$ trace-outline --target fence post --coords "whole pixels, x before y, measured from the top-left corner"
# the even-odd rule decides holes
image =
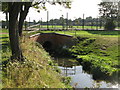
[[[30,26],[30,16],[29,18],[29,28]]]
[[[83,15],[83,31],[84,29],[84,13]]]
[[[49,30],[49,22],[48,24],[49,16],[49,12],[47,10],[47,30]]]
[[[39,31],[40,29],[40,19],[39,21]]]
[[[41,29],[42,27],[42,17],[41,19]]]
[[[52,29],[54,29],[53,26],[54,23],[52,19]]]
[[[66,30],[68,30],[68,13],[67,11],[66,18]]]
[[[96,30],[98,30],[98,16],[96,19]]]

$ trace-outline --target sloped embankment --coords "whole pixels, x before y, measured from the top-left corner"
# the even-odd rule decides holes
[[[104,75],[107,77],[106,75],[111,76],[115,74],[117,75],[117,74],[120,70],[119,64],[118,61],[119,56],[118,51],[118,37],[114,37],[100,36],[92,37],[92,36],[90,37],[77,37],[78,41],[78,43],[70,49],[71,52],[73,56],[75,56],[80,63],[91,73],[95,74],[95,76],[103,77],[101,76]],[[118,79],[118,77],[115,78]],[[102,73],[104,74],[101,74]]]
[[[17,62],[19,61],[10,62],[8,63],[6,68],[2,69],[4,70],[3,77],[3,88],[66,88],[71,87],[67,84],[65,84],[65,78],[60,76],[59,72],[61,71],[55,66],[55,65],[51,59],[47,52],[45,52],[43,48],[38,43],[34,42],[32,42],[28,39],[24,38],[21,42],[21,48],[22,46],[23,55],[26,57],[25,62]]]

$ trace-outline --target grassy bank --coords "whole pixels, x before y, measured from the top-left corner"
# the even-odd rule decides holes
[[[118,59],[120,57],[118,53],[118,39],[117,35],[113,37],[108,36],[108,37],[103,35],[99,36],[100,35],[96,36],[92,35],[94,36],[79,36],[77,37],[78,41],[78,43],[70,49],[70,50],[74,57],[76,57],[79,62],[85,67],[87,67],[88,71],[90,68],[90,73],[94,73],[95,74],[100,75],[100,73],[106,74],[110,76],[114,74],[114,73],[118,73],[120,70]],[[109,36],[109,33],[108,34]]]
[[[30,40],[26,38],[24,38],[19,42],[21,42],[21,46],[23,53],[23,54],[25,57],[25,62],[19,62],[15,60],[14,62],[9,61],[9,62],[5,67],[5,62],[3,63],[3,67],[2,78],[2,87],[5,88],[70,88],[69,83],[67,79],[63,77],[61,77],[59,73],[60,71],[57,67],[55,63],[54,64],[50,57],[48,53],[44,51],[44,50],[40,44],[33,42]],[[11,50],[9,48],[9,43],[8,36],[9,35],[6,34],[2,35],[1,40],[3,45],[2,46],[2,51],[1,49],[2,57],[2,61],[6,61],[7,60],[10,58],[11,54]]]

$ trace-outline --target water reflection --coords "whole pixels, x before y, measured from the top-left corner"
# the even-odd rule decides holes
[[[97,81],[93,79],[93,75],[89,74],[85,72],[84,71],[82,66],[78,66],[66,67],[59,66],[59,67],[62,71],[62,75],[66,76],[70,76],[72,78],[71,85],[76,88],[86,88],[84,87],[92,88],[118,88],[118,84],[114,85],[112,83],[108,83],[104,81],[101,81],[97,82]]]
[[[108,78],[108,76],[104,76],[104,78],[100,73],[99,76],[101,78],[97,78],[99,77],[93,74],[88,73],[90,74],[88,74],[85,69],[86,69],[84,66],[84,69],[82,65],[80,65],[80,63],[78,61],[73,58],[54,58],[55,62],[58,63],[60,70],[61,68],[62,74],[62,75],[66,76],[70,76],[72,78],[71,85],[76,88],[86,88],[84,87],[93,88],[118,88],[118,84],[115,79],[115,78],[114,76],[112,80],[107,80],[111,78]],[[86,70],[90,71],[89,69]]]

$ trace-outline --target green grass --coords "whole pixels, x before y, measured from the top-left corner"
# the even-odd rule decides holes
[[[106,74],[111,75],[116,72],[120,71],[120,68],[116,66],[119,66],[118,59],[119,56],[118,51],[118,37],[111,37],[97,36],[85,37],[87,36],[82,37],[84,36],[79,36],[79,43],[71,48],[70,50],[73,55],[74,56],[80,61],[78,62],[82,62],[83,65],[87,65],[88,62],[88,67],[90,67],[92,71],[92,73],[99,72],[99,71]]]
[[[9,40],[8,36],[10,35],[7,34],[0,34],[0,49],[1,47],[0,52],[1,53],[0,57],[1,55],[0,60],[1,58],[0,63],[3,61],[5,61],[9,59],[11,55],[11,52],[9,44]],[[6,33],[8,31],[4,29],[3,31]],[[0,88],[2,88],[2,85],[0,85]],[[1,70],[0,73],[3,73]],[[1,64],[0,67],[2,67]],[[4,78],[1,76],[0,76],[0,77]],[[1,30],[0,29],[0,31],[1,31]]]
[[[8,39],[9,35],[7,34],[1,34],[0,37],[0,44],[2,49],[0,50],[2,58],[2,61],[8,60],[11,54],[10,46],[9,41],[9,37]],[[6,31],[6,30],[5,29],[5,31]]]
[[[84,26],[84,29],[98,29],[96,28],[100,29],[104,29],[104,27],[101,27],[101,28],[98,26],[99,27],[95,26]],[[63,27],[62,25],[50,25],[48,26],[51,30],[51,28],[58,28],[62,29]],[[39,25],[41,26],[37,25],[39,26],[35,26],[31,28],[47,28],[47,25],[41,25],[43,26]],[[83,29],[83,26],[74,26],[71,28],[82,29]],[[120,27],[116,27],[116,29],[120,29]],[[67,27],[65,26],[64,26],[65,29]],[[68,25],[68,27],[69,27],[69,26]]]
[[[22,63],[17,61],[15,62],[9,62],[6,67],[3,68],[2,77],[2,88],[71,88],[71,86],[67,84],[69,80],[64,80],[65,78],[60,76],[59,72],[57,71],[60,71],[57,67],[55,63],[54,64],[51,58],[47,52],[46,53],[42,46],[37,43],[33,42],[27,38],[23,38],[21,41],[21,45],[23,53],[24,56],[26,57],[25,62]],[[9,38],[8,34],[4,34],[0,36],[1,37],[0,39],[2,46],[2,50],[0,50],[0,51],[2,54],[2,61],[7,61],[9,58],[10,60],[11,52],[9,45]]]
[[[89,30],[84,30],[86,31],[83,30],[79,31],[72,30],[68,31],[40,31],[32,32],[31,35],[33,34],[40,33],[56,33],[69,35],[78,36],[101,36],[112,37],[116,37],[120,36],[120,31],[101,31],[91,30],[93,31]]]
[[[58,28],[63,29],[61,28],[66,28],[66,26],[58,25],[49,25],[48,27],[51,28]],[[84,29],[94,29],[99,28],[100,29],[100,27],[92,26],[84,26]],[[39,25],[41,26],[37,25],[39,26],[35,26],[31,28],[47,28],[47,26],[48,25],[41,25],[43,26]],[[74,26],[71,28],[77,28],[75,29],[79,28],[77,29],[83,29],[83,26]],[[102,30],[103,28],[104,27],[101,28]],[[68,27],[69,27],[69,26],[68,25]]]
[[[0,29],[0,33],[8,33],[8,30],[6,29]]]
[[[50,25],[48,27],[51,28],[62,28],[64,26],[58,25],[54,26]],[[47,25],[38,26],[40,25],[32,27],[33,28],[40,28],[38,27],[43,28],[47,28],[47,26]]]

